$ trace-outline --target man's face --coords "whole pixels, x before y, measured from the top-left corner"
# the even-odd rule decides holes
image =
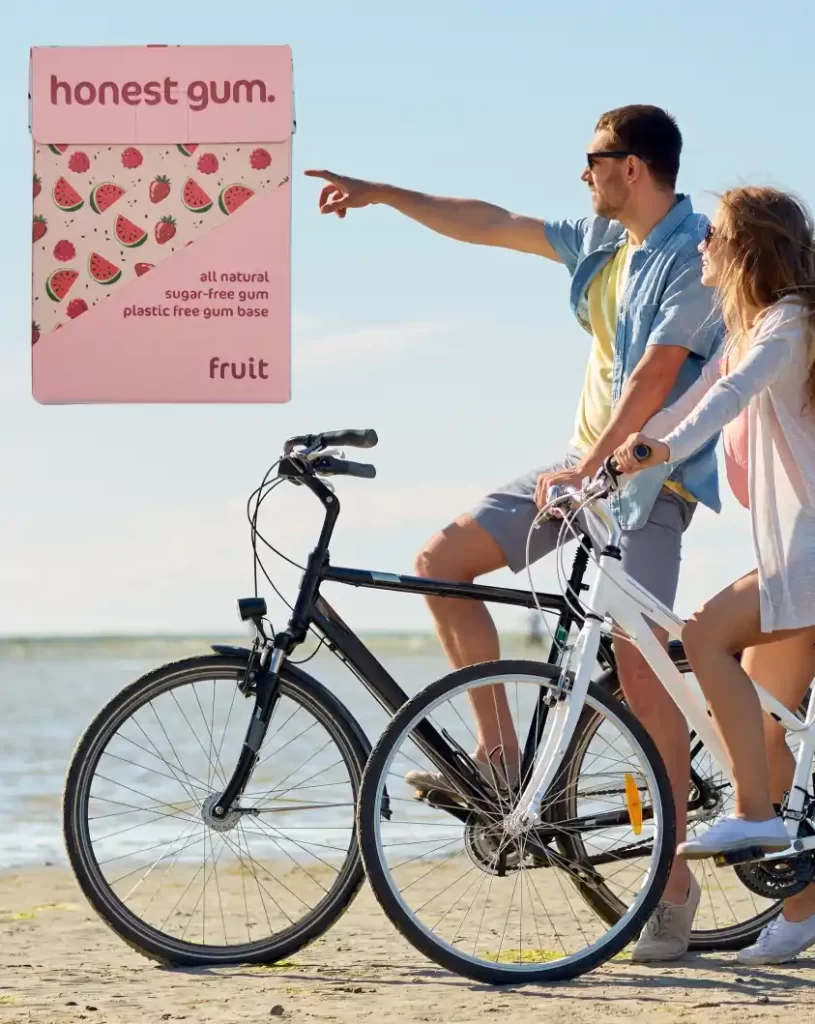
[[[628,158],[601,156],[592,158],[591,154],[612,151],[619,151],[622,147],[611,138],[607,132],[601,131],[596,133],[587,150],[591,166],[587,166],[580,177],[589,187],[595,212],[599,215],[611,219],[618,219],[629,198],[629,185],[627,179]]]

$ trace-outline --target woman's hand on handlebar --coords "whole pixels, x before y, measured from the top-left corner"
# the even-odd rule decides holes
[[[641,432],[630,435],[626,441],[615,450],[614,458],[618,472],[625,474],[630,474],[638,472],[643,469],[662,464],[670,460],[670,449],[663,441],[651,438]]]

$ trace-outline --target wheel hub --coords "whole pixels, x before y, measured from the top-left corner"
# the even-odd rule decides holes
[[[241,812],[236,810],[232,810],[222,817],[215,816],[213,812],[219,798],[219,794],[213,794],[204,801],[201,811],[201,816],[205,824],[214,831],[221,832],[228,832],[235,828],[241,819]]]
[[[499,819],[493,819],[471,814],[464,831],[465,848],[472,862],[487,873],[502,876],[508,872],[518,870],[520,861],[516,844],[510,840]]]

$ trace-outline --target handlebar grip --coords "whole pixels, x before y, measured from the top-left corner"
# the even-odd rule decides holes
[[[365,449],[375,447],[378,443],[378,435],[374,429],[349,429],[343,430],[323,432],[320,436],[326,448],[333,446],[340,447],[348,446]]]
[[[376,431],[372,429],[346,429],[348,430],[329,431],[315,434],[299,435],[288,439],[283,446],[284,455],[289,455],[295,447],[300,446],[311,449],[315,448],[320,449],[331,447],[342,447],[346,446],[362,448],[371,448],[377,445],[378,439]]]
[[[650,446],[639,442],[633,449],[634,458],[638,461],[646,461],[651,456],[652,452]]]
[[[329,456],[313,460],[312,464],[317,473],[335,475],[348,475],[361,478],[372,479],[376,477],[376,467],[372,465],[339,459]]]

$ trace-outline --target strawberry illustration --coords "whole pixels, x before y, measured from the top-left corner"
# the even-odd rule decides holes
[[[199,159],[197,165],[199,172],[206,174],[211,174],[217,172],[219,165],[217,157],[212,153],[204,153]]]
[[[121,159],[123,166],[127,169],[136,169],[143,163],[143,157],[140,151],[134,147],[128,147],[123,151]]]
[[[69,169],[76,173],[84,173],[88,171],[90,167],[90,161],[86,153],[79,151],[74,152],[69,160]]]
[[[69,303],[66,309],[66,313],[69,318],[74,319],[89,309],[88,306],[84,299],[76,298]]]
[[[154,203],[158,203],[167,197],[170,193],[170,181],[168,177],[163,175],[159,175],[151,183],[149,189],[150,200]]]
[[[136,275],[139,277],[146,273],[151,269],[153,269],[154,265],[149,263],[142,262],[135,264],[134,268]]]
[[[47,232],[47,220],[41,215],[35,215],[33,219],[33,241],[36,242],[40,240]]]
[[[164,244],[172,239],[176,233],[176,223],[174,218],[170,216],[165,216],[156,224],[155,231],[156,240],[158,244]]]
[[[262,148],[257,148],[250,154],[250,164],[253,169],[258,170],[266,169],[271,164],[272,160],[271,156],[268,151]]]
[[[32,345],[36,343],[39,339],[40,335],[40,329],[39,325],[32,321]]]
[[[74,259],[76,253],[74,245],[69,240],[61,240],[55,245],[53,254],[56,259],[61,262],[68,262]]]
[[[33,179],[33,197],[36,198],[40,193],[42,189],[41,180],[35,173]]]

